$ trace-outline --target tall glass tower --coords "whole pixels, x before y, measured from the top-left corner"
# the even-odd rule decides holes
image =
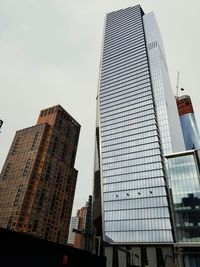
[[[93,217],[97,235],[102,235],[104,241],[111,244],[162,243],[169,244],[173,242],[173,236],[168,188],[164,159],[164,154],[185,150],[175,99],[171,91],[166,61],[160,33],[153,13],[145,15],[139,4],[137,6],[110,13],[106,15],[102,55],[100,67],[100,75],[97,102],[96,147],[94,187],[94,196]]]
[[[200,149],[200,137],[196,121],[192,103],[190,96],[186,95],[184,95],[176,98],[178,110],[180,118],[181,126],[182,128],[185,145],[187,150],[196,149]]]

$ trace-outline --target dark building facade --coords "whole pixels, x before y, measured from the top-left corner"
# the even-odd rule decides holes
[[[1,173],[0,178],[0,227],[7,228],[15,231],[32,233],[41,238],[61,243],[67,243],[68,233],[75,189],[78,171],[74,167],[80,129],[80,125],[59,105],[41,111],[36,125],[32,127],[17,131]]]
[[[43,267],[106,267],[106,261],[105,257],[100,257],[93,255],[89,252],[84,250],[77,249],[69,246],[59,244],[45,240],[39,239],[29,235],[15,232],[6,229],[0,228],[0,244],[1,248],[0,259],[0,266],[3,267]]]
[[[197,126],[194,112],[192,102],[190,96],[186,95],[182,95],[184,96],[176,97],[176,98],[178,110],[180,118],[181,125],[184,138],[185,145],[187,150],[196,149],[200,149],[200,138],[199,131]]]

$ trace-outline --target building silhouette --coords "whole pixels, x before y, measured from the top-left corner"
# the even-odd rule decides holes
[[[101,251],[107,256],[108,262],[107,266],[119,266],[129,258],[131,266],[171,266],[173,258],[173,250],[174,236],[172,210],[170,203],[170,195],[164,154],[186,150],[184,142],[175,99],[170,86],[168,70],[161,36],[153,13],[145,14],[139,5],[113,12],[106,16],[105,24],[102,54],[100,66],[100,75],[97,99],[96,142],[93,205],[93,215],[94,233],[102,239]]]
[[[192,102],[190,96],[186,95],[182,95],[184,96],[176,97],[177,105],[179,113],[182,130],[184,138],[185,145],[187,150],[196,149],[200,149],[200,138],[199,131],[197,126],[194,112]]]
[[[53,107],[45,109],[41,111],[36,125],[16,132],[15,136],[0,176],[0,227],[7,228],[15,231],[31,233],[41,238],[60,243],[67,243],[68,233],[71,214],[78,171],[74,167],[80,129],[80,125],[60,106],[58,105]]]
[[[80,267],[84,266],[91,267],[106,267],[106,257],[99,257],[85,250],[73,248],[73,247],[56,243],[50,241],[39,239],[29,235],[7,230],[7,229],[0,228],[0,241],[1,249],[0,258],[1,266],[12,267],[12,266],[21,267],[40,267],[38,266],[47,267],[51,266],[62,267]]]

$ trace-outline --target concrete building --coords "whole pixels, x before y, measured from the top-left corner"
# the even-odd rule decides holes
[[[180,118],[181,125],[184,138],[185,145],[187,150],[198,149],[200,149],[200,138],[199,131],[197,126],[194,112],[192,102],[190,96],[186,95],[182,95],[184,96],[176,97],[176,98],[178,110]]]
[[[102,252],[108,257],[107,266],[123,266],[129,260],[130,266],[171,266],[173,259],[174,232],[172,222],[172,214],[164,154],[186,150],[184,142],[175,99],[171,89],[164,50],[160,33],[153,13],[145,14],[139,5],[113,12],[106,16],[103,41],[103,48],[100,66],[100,75],[97,99],[96,142],[93,205],[93,213],[94,233],[102,239]]]
[[[61,243],[67,243],[68,233],[71,214],[78,171],[74,167],[80,129],[80,125],[59,105],[41,111],[36,125],[16,132],[15,136],[0,176],[0,227],[7,228],[15,231],[32,233],[41,238]]]

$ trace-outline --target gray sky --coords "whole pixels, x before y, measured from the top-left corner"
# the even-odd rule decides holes
[[[84,205],[92,189],[95,121],[96,111],[96,97],[104,18],[106,13],[140,3],[145,13],[154,11],[162,34],[171,78],[172,87],[175,92],[177,70],[180,70],[180,87],[185,87],[185,93],[191,95],[198,125],[200,125],[200,48],[200,0],[170,0],[166,1],[158,0],[143,0],[139,1],[123,0],[19,0],[0,0],[0,85],[1,89],[0,104],[0,119],[5,120],[0,137],[0,162],[1,168],[4,162],[16,130],[35,125],[40,110],[53,105],[61,104],[82,126],[76,162],[76,167],[79,171],[74,206],[74,211]]]

